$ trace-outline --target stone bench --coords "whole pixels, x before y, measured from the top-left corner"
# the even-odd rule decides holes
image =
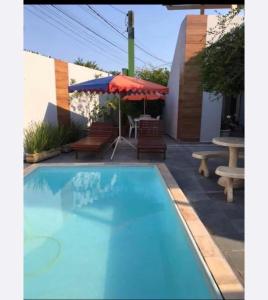
[[[201,151],[199,152],[193,152],[192,155],[193,158],[200,159],[201,161],[199,168],[199,170],[198,170],[200,174],[206,176],[204,177],[209,177],[209,171],[207,163],[207,159],[212,158],[222,157],[226,157],[227,158],[229,154],[228,155],[228,151]]]
[[[228,158],[229,154],[229,152],[227,151],[200,151],[198,152],[193,152],[192,155],[193,158],[200,159],[201,161],[199,169],[199,172],[200,174],[206,176],[204,177],[209,177],[209,171],[207,163],[207,159],[212,158],[223,157]],[[240,152],[238,157],[244,159],[244,152]]]
[[[244,179],[244,168],[231,167],[223,166],[218,166],[215,172],[218,175],[226,178],[226,186],[224,192],[227,196],[227,200],[228,202],[232,202],[233,200],[233,180],[236,179]]]

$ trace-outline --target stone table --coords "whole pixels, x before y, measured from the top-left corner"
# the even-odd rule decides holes
[[[212,142],[217,145],[224,146],[229,148],[229,167],[237,167],[237,163],[238,159],[239,149],[244,148],[244,138],[238,137],[216,137],[212,139]],[[237,179],[236,180],[235,178],[233,187],[236,188],[241,187],[243,184],[243,180]],[[226,181],[224,177],[220,177],[218,181],[218,184],[224,187],[226,186]]]

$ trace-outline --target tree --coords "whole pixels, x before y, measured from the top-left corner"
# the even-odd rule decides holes
[[[117,71],[108,71],[108,73],[114,75],[115,76],[121,74],[121,72]]]
[[[217,95],[221,94],[227,96],[237,97],[243,92],[244,88],[244,23],[237,25],[226,34],[226,29],[228,25],[239,12],[237,9],[232,11],[228,14],[220,17],[217,25],[218,27],[209,33],[214,35],[211,43],[198,54],[197,60],[200,65],[201,84],[203,89],[208,92],[214,93]],[[219,40],[215,41],[216,37]]]
[[[136,76],[139,78],[160,84],[166,86],[168,85],[168,81],[170,72],[167,68],[155,68],[152,67],[148,68],[138,69],[136,72]]]
[[[80,65],[86,67],[93,69],[95,69],[101,71],[106,72],[113,75],[118,75],[122,72],[118,71],[106,71],[104,70],[100,67],[99,66],[95,61],[88,61],[90,60],[85,61],[81,58],[77,58],[74,62],[74,64]],[[99,78],[99,75],[98,76]]]
[[[102,70],[95,61],[88,61],[90,60],[85,61],[81,58],[79,58],[75,60],[74,63],[75,64],[79,65],[93,69]]]

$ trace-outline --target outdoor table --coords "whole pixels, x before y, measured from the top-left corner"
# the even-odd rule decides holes
[[[137,139],[137,132],[138,122],[141,120],[153,120],[155,119],[150,116],[146,116],[148,117],[142,116],[144,117],[134,118],[135,130],[135,139]]]
[[[217,145],[224,146],[229,148],[229,167],[237,167],[237,163],[238,159],[239,149],[244,148],[244,138],[236,137],[216,137],[212,139],[212,142]],[[241,187],[243,184],[243,180],[237,179],[236,180],[235,178],[233,187],[236,188]],[[220,177],[218,181],[218,184],[224,187],[226,186],[226,180],[224,177]]]

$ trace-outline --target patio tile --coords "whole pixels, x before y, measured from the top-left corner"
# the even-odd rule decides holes
[[[214,212],[209,215],[210,216],[207,215],[204,217],[201,216],[202,220],[208,228],[211,234],[219,236],[227,236],[228,238],[232,238],[232,237],[237,235],[237,233],[234,227],[230,222],[230,221],[226,215],[222,212]]]
[[[236,274],[241,282],[244,283],[244,251],[231,251],[229,252],[225,252],[224,254],[231,266],[235,271]]]
[[[244,293],[245,292],[241,291],[241,286],[238,284],[223,284],[219,287],[221,287],[221,290],[224,295],[225,299],[241,300],[244,299]]]
[[[244,235],[244,218],[240,219],[237,219],[231,220],[232,225],[234,226],[237,232]]]
[[[198,213],[199,214],[205,217],[205,218],[210,216],[209,215],[213,213],[217,213],[221,212],[220,208],[208,197],[207,199],[201,199],[198,201],[193,202],[192,204],[194,208]]]
[[[237,236],[233,238],[229,238],[224,236],[216,235],[214,235],[213,238],[217,245],[219,246],[223,253],[228,253],[232,251],[244,251],[244,243],[243,238],[241,241],[241,237],[243,237],[243,235],[235,235]]]

